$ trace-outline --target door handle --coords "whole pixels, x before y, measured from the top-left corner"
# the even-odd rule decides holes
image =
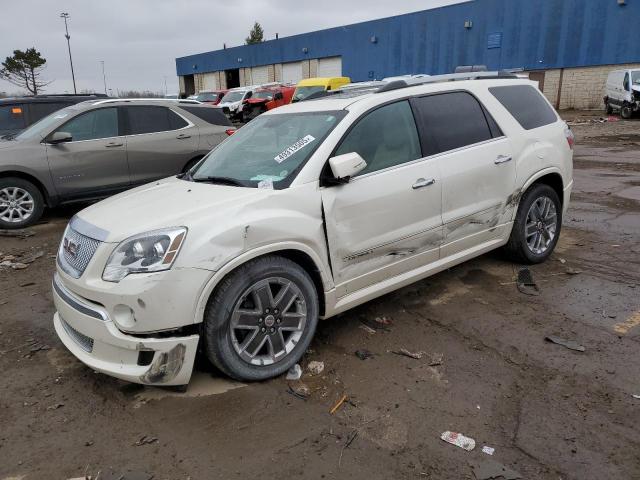
[[[191,135],[185,134],[180,134],[176,136],[176,139],[186,139],[191,138]]]
[[[422,188],[435,184],[436,180],[434,178],[428,179],[420,178],[416,180],[416,182],[412,185],[412,189],[416,190]]]
[[[106,148],[120,147],[124,145],[123,143],[113,142],[111,142],[105,145]]]
[[[512,156],[500,155],[495,159],[494,163],[497,165],[504,163],[506,163],[512,160]]]

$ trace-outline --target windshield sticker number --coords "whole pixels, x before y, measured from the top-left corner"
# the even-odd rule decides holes
[[[311,135],[307,135],[294,143],[274,158],[274,159],[278,164],[290,157],[310,143],[316,139]]]

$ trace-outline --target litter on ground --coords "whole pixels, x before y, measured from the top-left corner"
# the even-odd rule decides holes
[[[576,351],[583,352],[587,349],[583,346],[574,341],[555,336],[546,336],[545,340],[565,347],[566,348]]]
[[[473,450],[476,444],[474,439],[471,438],[456,432],[446,431],[441,434],[441,439],[447,442],[469,451]]]

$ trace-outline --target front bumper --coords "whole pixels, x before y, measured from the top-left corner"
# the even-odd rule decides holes
[[[77,296],[63,285],[60,275],[56,272],[53,282],[53,297],[57,312],[54,315],[54,325],[57,335],[71,353],[94,370],[131,382],[144,384],[169,386],[176,385],[186,385],[190,379],[198,345],[199,335],[159,338],[138,337],[122,333],[110,318],[106,309],[99,305]]]

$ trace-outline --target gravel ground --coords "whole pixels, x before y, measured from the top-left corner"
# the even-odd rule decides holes
[[[303,362],[303,381],[312,394],[305,400],[290,394],[285,378],[249,385],[235,384],[213,373],[202,360],[187,393],[131,385],[90,371],[68,353],[54,335],[50,287],[55,251],[66,222],[80,207],[55,209],[34,229],[35,235],[24,239],[0,237],[0,252],[19,257],[44,252],[23,270],[0,269],[0,475],[0,479],[63,479],[92,475],[94,479],[207,479],[254,478],[473,479],[472,466],[494,461],[520,473],[524,479],[640,479],[640,398],[640,361],[640,120],[599,123],[599,113],[564,112],[577,136],[574,193],[557,250],[547,263],[530,268],[541,294],[532,297],[519,292],[515,283],[517,267],[493,252],[376,300],[322,324]],[[469,452],[440,440],[441,433],[450,429],[476,439],[476,448]],[[574,341],[586,349],[581,353],[544,340],[550,334]],[[312,360],[325,362],[322,374],[311,377],[305,367]],[[392,353],[401,349],[426,352],[419,360]],[[373,356],[362,361],[354,352],[367,349]],[[484,445],[496,448],[492,457],[480,451]],[[330,411],[344,394],[348,399],[331,414]]]

